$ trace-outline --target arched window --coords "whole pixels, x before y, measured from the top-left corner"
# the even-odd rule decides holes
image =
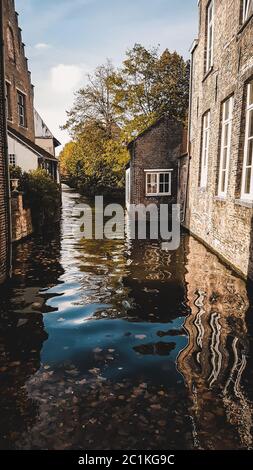
[[[15,48],[14,35],[12,30],[11,27],[8,26],[7,31],[7,45],[8,55],[10,59],[14,62],[16,62],[15,52]]]

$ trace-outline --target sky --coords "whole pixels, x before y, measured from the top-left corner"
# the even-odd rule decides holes
[[[160,45],[161,51],[167,48],[172,51],[176,50],[186,58],[189,58],[189,50],[197,32],[197,0],[42,0],[16,0],[16,9],[19,14],[19,24],[22,29],[23,41],[26,46],[26,54],[29,60],[29,67],[32,73],[32,81],[35,86],[35,106],[50,129],[63,145],[70,140],[68,133],[59,128],[66,122],[66,110],[70,109],[74,100],[74,92],[85,85],[87,74],[92,72],[97,66],[103,64],[108,57],[118,67],[124,58],[125,51],[136,43],[140,43],[146,47],[150,47]]]

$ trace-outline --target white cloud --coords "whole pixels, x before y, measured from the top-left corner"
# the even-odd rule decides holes
[[[46,43],[37,43],[34,47],[35,49],[40,50],[46,50],[51,48],[51,45]]]
[[[68,65],[60,64],[53,67],[50,72],[51,78],[51,85],[54,92],[59,93],[64,93],[72,91],[76,89],[81,83],[83,76],[83,67],[76,65]]]

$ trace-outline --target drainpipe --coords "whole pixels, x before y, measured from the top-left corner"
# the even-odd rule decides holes
[[[191,56],[190,78],[189,104],[188,130],[187,146],[188,160],[187,179],[186,190],[186,194],[184,211],[182,223],[184,223],[186,218],[187,209],[188,203],[189,185],[190,173],[191,151],[191,125],[192,105],[192,101],[193,79],[193,58],[194,52],[198,44],[198,40],[194,40],[193,44],[190,50]]]
[[[5,166],[4,164],[6,186],[5,191],[5,197],[7,201],[7,260],[7,276],[10,278],[12,274],[12,234],[11,211],[11,196],[10,185],[9,166],[8,149],[7,126],[6,106],[5,105],[2,111],[5,125],[4,140],[4,154]],[[6,99],[5,92],[5,71],[4,38],[3,15],[3,0],[0,0],[0,80],[4,86],[0,88],[0,92],[4,93],[3,100],[4,104]]]

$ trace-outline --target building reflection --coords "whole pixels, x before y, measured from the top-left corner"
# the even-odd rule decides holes
[[[253,406],[245,390],[244,378],[246,370],[249,365],[249,342],[247,334],[246,314],[249,310],[249,305],[247,289],[245,282],[235,275],[219,261],[217,257],[194,239],[189,238],[186,281],[188,302],[191,312],[186,319],[184,327],[188,334],[188,345],[179,355],[177,365],[185,380],[190,400],[189,413],[192,424],[194,447],[206,449],[241,448],[251,448],[253,444],[251,429],[253,423],[252,418]]]
[[[14,247],[14,257],[15,261],[13,277],[12,281],[0,289],[0,399],[1,411],[0,434],[0,449],[12,449],[16,447],[16,442],[22,435],[34,422],[38,413],[38,404],[30,397],[26,387],[27,381],[36,374],[41,365],[41,349],[48,336],[44,327],[43,312],[47,310],[46,303],[47,298],[42,293],[43,289],[57,283],[59,276],[62,272],[62,268],[59,263],[60,247],[59,240],[33,239]]]

